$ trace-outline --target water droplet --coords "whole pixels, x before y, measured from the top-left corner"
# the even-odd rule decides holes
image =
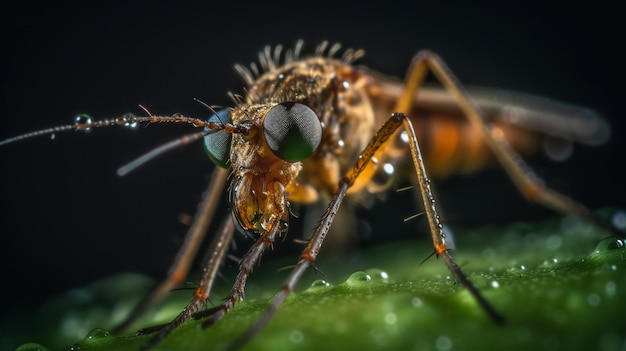
[[[492,281],[491,283],[491,287],[496,288],[496,289],[499,288],[499,282],[495,281]]]
[[[295,330],[291,332],[289,336],[290,340],[294,343],[302,343],[302,342],[304,339],[304,335],[301,331],[297,330]]]
[[[446,225],[439,224],[440,230],[441,228],[444,232],[444,236],[443,234],[442,237],[445,237],[445,242],[448,250],[456,251],[455,234],[450,226]]]
[[[601,301],[601,297],[598,294],[592,293],[588,295],[587,300],[588,304],[592,306],[597,306],[599,305]]]
[[[600,254],[614,251],[619,250],[624,250],[626,246],[623,240],[615,236],[611,236],[601,240],[597,245],[594,251],[594,254]]]
[[[439,336],[436,340],[435,345],[437,350],[443,351],[447,351],[452,349],[453,343],[451,339],[447,336],[443,335],[444,336]]]
[[[621,210],[617,210],[613,215],[611,219],[612,224],[618,229],[623,231],[626,230],[626,211]]]
[[[557,264],[558,263],[558,259],[556,258],[549,258],[544,261],[541,266],[545,268],[552,267],[552,266]]]
[[[21,345],[15,350],[18,351],[48,351],[48,349],[46,347],[36,343],[26,343]]]
[[[390,312],[386,314],[384,318],[386,324],[390,325],[394,325],[397,321],[397,315],[394,313]]]
[[[395,168],[393,164],[389,163],[385,163],[383,166],[383,169],[386,174],[390,176],[394,175],[395,171]]]
[[[520,265],[518,266],[514,266],[508,269],[507,271],[513,273],[523,271],[527,270],[526,269],[525,265]]]
[[[360,284],[364,282],[371,281],[371,276],[365,272],[359,271],[350,275],[346,281],[346,283],[351,284]]]
[[[384,282],[388,282],[389,278],[389,277],[388,273],[384,271],[379,269],[374,268],[372,269],[366,270],[365,273],[369,275],[371,280],[374,281]]]
[[[134,128],[139,124],[133,120],[137,117],[132,113],[126,113],[117,119],[117,123],[126,127],[133,128]]]
[[[409,137],[407,132],[406,131],[402,131],[400,134],[400,138],[403,143],[408,144],[409,142]]]
[[[112,336],[109,331],[106,330],[101,328],[97,328],[92,330],[91,330],[82,341],[82,343],[86,342],[90,342],[99,341],[104,338],[112,337]]]
[[[312,282],[310,287],[304,291],[307,292],[318,292],[321,290],[329,288],[333,286],[332,284],[328,282],[323,279],[318,279]]]
[[[312,284],[311,282],[311,286],[312,288],[321,287],[331,286],[329,282],[328,282],[323,279],[318,279],[314,281],[313,282]]]
[[[608,281],[605,286],[605,292],[607,297],[611,297],[615,296],[616,292],[616,283],[613,281]]]
[[[386,334],[384,330],[379,326],[375,326],[370,329],[369,334],[369,335],[374,342],[379,346],[385,345],[386,341],[386,337],[385,339]]]
[[[420,307],[424,304],[423,303],[421,299],[417,297],[413,297],[411,300],[411,305],[412,303],[413,307]]]
[[[89,130],[92,123],[92,120],[90,116],[86,114],[80,114],[76,115],[74,120],[76,129],[79,130]]]

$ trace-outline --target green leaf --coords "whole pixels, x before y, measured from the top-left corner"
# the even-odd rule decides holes
[[[538,223],[518,223],[505,227],[487,227],[476,230],[457,230],[455,259],[496,309],[508,319],[502,327],[492,322],[467,291],[451,278],[443,263],[434,258],[419,264],[432,250],[428,240],[395,242],[355,251],[345,256],[331,256],[318,260],[318,267],[326,276],[310,270],[273,319],[245,349],[250,350],[350,350],[354,349],[433,350],[477,350],[481,349],[528,350],[562,349],[571,350],[624,350],[626,343],[623,321],[623,302],[626,298],[626,249],[620,241],[595,227],[572,217]],[[37,344],[23,344],[18,350],[138,350],[151,336],[112,336],[105,330],[117,324],[153,283],[148,278],[134,274],[120,274],[52,300],[23,325],[16,323],[2,332],[5,345],[18,345],[28,340]],[[200,328],[201,321],[189,321],[168,336],[155,350],[223,350],[245,332],[268,305],[289,271],[278,268],[292,265],[297,255],[285,259],[267,259],[251,276],[247,289],[247,300],[240,303],[218,323],[206,329]],[[138,323],[138,328],[167,322],[173,318],[189,300],[192,290],[179,290],[171,293],[167,300]],[[213,299],[218,302],[228,293],[228,283],[221,282]],[[224,274],[230,282],[236,267],[224,267]]]

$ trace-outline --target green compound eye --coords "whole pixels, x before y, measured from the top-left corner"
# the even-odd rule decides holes
[[[264,133],[267,144],[271,151],[278,157],[286,161],[291,162],[301,161],[305,159],[315,152],[321,141],[322,131],[320,120],[313,110],[304,104],[292,102],[285,102],[272,107],[267,113],[263,123]]]
[[[230,166],[228,164],[230,160],[230,150],[232,135],[221,130],[219,130],[205,136],[204,141],[205,149],[212,162],[221,167],[226,169]],[[232,123],[228,109],[224,108],[209,117],[208,121],[221,124],[228,123]]]

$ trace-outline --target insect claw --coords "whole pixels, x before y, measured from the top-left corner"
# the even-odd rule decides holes
[[[327,279],[327,275],[317,266],[313,263],[310,263],[310,267],[316,272],[314,273],[320,274],[326,279]]]

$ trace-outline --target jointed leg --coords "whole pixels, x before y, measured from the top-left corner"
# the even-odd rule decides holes
[[[353,167],[344,178],[340,181],[338,189],[333,198],[319,225],[303,251],[297,264],[285,281],[272,303],[252,327],[238,341],[233,348],[238,348],[252,339],[269,321],[278,310],[286,298],[292,291],[306,269],[312,266],[341,204],[349,188],[354,184],[358,177],[375,155],[382,150],[387,140],[402,126],[408,131],[411,140],[410,145],[412,158],[417,172],[420,191],[424,200],[425,209],[435,245],[437,255],[442,255],[446,264],[459,282],[469,289],[472,294],[491,317],[497,322],[502,322],[503,318],[494,310],[462,271],[459,266],[454,263],[445,246],[445,237],[436,211],[434,199],[414,131],[410,119],[403,114],[394,114],[380,129],[361,154]]]
[[[541,180],[532,172],[530,168],[511,147],[505,137],[503,132],[484,118],[476,104],[471,99],[469,95],[440,58],[432,53],[425,51],[418,54],[412,64],[407,77],[404,94],[396,106],[396,111],[409,111],[415,95],[428,72],[432,72],[453,97],[473,126],[483,134],[483,139],[500,163],[518,189],[528,200],[536,202],[561,213],[572,214],[589,220],[612,231],[616,230],[597,216],[585,206],[562,194],[545,186]]]
[[[195,257],[220,200],[220,196],[222,191],[225,187],[228,171],[219,167],[215,171],[207,189],[204,194],[193,222],[186,235],[185,239],[165,280],[145,298],[141,302],[122,323],[115,328],[116,333],[126,329],[150,308],[160,301],[165,296],[185,279],[189,271],[191,265]]]
[[[179,315],[172,321],[167,324],[141,330],[138,334],[147,334],[158,331],[158,333],[144,345],[144,349],[150,348],[162,340],[181,324],[192,318],[194,314],[203,306],[205,305],[219,269],[223,262],[229,247],[232,242],[234,233],[234,224],[231,218],[227,217],[224,221],[220,229],[211,244],[205,261],[200,279],[192,299]]]
[[[257,265],[265,250],[267,248],[272,246],[280,230],[279,220],[275,220],[269,232],[264,232],[251,247],[243,258],[239,261],[239,271],[234,284],[228,297],[217,307],[197,313],[193,318],[202,318],[209,317],[203,322],[203,327],[207,327],[215,323],[228,313],[235,303],[243,298],[244,290],[247,280],[253,269]]]

